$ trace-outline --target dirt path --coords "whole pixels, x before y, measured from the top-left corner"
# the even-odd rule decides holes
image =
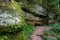
[[[37,26],[32,35],[31,36],[31,40],[44,40],[39,36],[36,35],[41,35],[45,29],[48,30],[52,29],[51,28],[47,26],[48,27],[41,26]]]

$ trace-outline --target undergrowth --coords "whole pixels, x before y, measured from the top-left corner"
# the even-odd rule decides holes
[[[24,40],[30,40],[30,36],[35,28],[34,26],[30,25],[26,25],[24,28]]]
[[[45,30],[43,34],[40,36],[45,40],[60,40],[60,23],[57,23],[49,25],[51,26],[51,30]],[[50,37],[49,38],[49,36],[50,36]]]

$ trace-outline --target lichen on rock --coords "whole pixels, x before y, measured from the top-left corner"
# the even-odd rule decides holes
[[[1,8],[0,9],[0,32],[3,31],[5,31],[10,32],[15,30],[15,31],[22,26],[21,23],[22,25],[22,20],[23,20],[21,16],[20,17],[20,13],[14,10],[13,11],[7,8],[3,7]]]
[[[3,12],[3,10],[0,12],[0,26],[16,25],[15,24],[18,24],[20,22],[20,18],[19,15],[17,13],[11,12],[9,10],[6,10]],[[3,12],[3,13],[2,13]],[[17,14],[17,15],[16,15]]]

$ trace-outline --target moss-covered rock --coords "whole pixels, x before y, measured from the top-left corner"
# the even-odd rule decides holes
[[[20,7],[15,1],[11,0],[11,3],[8,3],[11,5],[0,5],[1,6],[0,9],[0,32],[4,32],[2,31],[8,32],[12,32],[17,30],[21,27],[24,27],[22,26],[26,23],[24,23],[25,21],[24,20],[23,13]],[[13,2],[12,3],[12,1],[13,1]]]
[[[12,0],[7,4],[3,2],[1,3],[0,8],[0,40],[23,40],[23,30],[22,32],[23,29],[24,24],[25,26],[24,16],[22,15],[24,15],[22,11],[20,5],[19,7],[18,3],[13,0]]]

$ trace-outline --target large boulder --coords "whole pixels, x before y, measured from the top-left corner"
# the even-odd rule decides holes
[[[1,7],[0,10],[0,32],[3,31],[1,32],[6,31],[8,32],[9,30],[9,32],[14,31],[20,28],[21,26],[22,28],[22,17],[21,17],[19,12],[10,10],[10,9],[3,7]]]
[[[0,40],[24,40],[24,38],[23,38],[23,31],[22,31],[25,23],[23,13],[20,6],[18,5],[16,1],[13,0],[11,0],[11,2],[8,2],[7,5],[6,2],[5,2],[6,0],[4,0],[4,2],[3,3],[1,3],[1,5],[0,5]],[[2,0],[3,1],[3,0]],[[5,2],[5,3],[4,3]]]

